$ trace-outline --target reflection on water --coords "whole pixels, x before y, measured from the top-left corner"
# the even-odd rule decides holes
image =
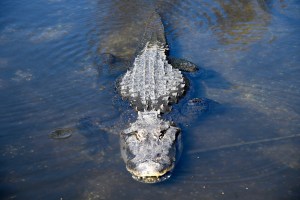
[[[226,1],[188,0],[124,1],[80,0],[75,2],[67,0],[17,1],[2,0],[0,4],[0,77],[0,173],[1,177],[0,190],[1,199],[157,199],[299,199],[299,180],[300,176],[299,145],[300,98],[299,87],[299,34],[300,4],[296,1],[250,0],[230,0]],[[120,156],[118,132],[136,116],[127,102],[123,102],[115,90],[115,82],[121,74],[125,73],[128,63],[133,57],[145,30],[145,26],[154,8],[161,14],[165,27],[171,55],[189,59],[205,70],[188,76],[192,85],[189,91],[169,115],[183,128],[184,152],[173,176],[169,181],[156,185],[145,185],[134,181],[127,172]],[[205,97],[217,102],[208,114],[183,118],[179,116],[186,102],[192,97]],[[57,140],[49,138],[49,134],[57,128],[72,128],[72,135],[65,139]]]
[[[190,0],[186,1],[180,1],[176,4],[171,4],[175,7],[171,12],[167,12],[165,15],[172,19],[171,24],[176,23],[175,25],[170,27],[171,37],[177,37],[182,34],[188,32],[192,29],[198,29],[203,34],[210,32],[215,36],[220,43],[224,45],[231,44],[240,44],[237,46],[233,46],[233,48],[246,48],[248,43],[250,44],[261,39],[268,28],[268,24],[272,16],[266,11],[265,12],[266,6],[264,1],[242,1],[238,0],[224,1],[199,1]],[[192,12],[185,12],[188,10]]]

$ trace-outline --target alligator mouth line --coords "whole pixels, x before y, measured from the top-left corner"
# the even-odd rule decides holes
[[[165,180],[166,180],[171,177],[171,171],[169,171],[164,174],[160,176],[140,176],[132,175],[132,178],[140,182],[145,183],[156,183],[161,182]]]
[[[171,177],[171,174],[174,168],[174,164],[173,164],[168,168],[166,169],[161,172],[157,172],[157,174],[153,175],[146,176],[138,175],[136,174],[139,174],[134,171],[135,170],[131,170],[127,168],[128,171],[132,174],[132,178],[140,182],[145,183],[156,183],[164,181]]]

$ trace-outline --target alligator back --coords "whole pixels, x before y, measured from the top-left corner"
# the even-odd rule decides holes
[[[170,177],[170,173],[173,169],[181,148],[180,131],[172,122],[161,119],[161,113],[171,110],[171,104],[176,102],[184,92],[185,86],[185,82],[181,73],[178,69],[174,69],[168,62],[166,54],[167,50],[163,26],[158,14],[154,13],[149,20],[145,33],[141,41],[142,49],[138,51],[131,67],[122,78],[119,83],[119,89],[122,97],[128,99],[133,107],[138,111],[138,115],[137,120],[126,129],[121,132],[121,145],[122,155],[125,162],[127,170],[132,174],[133,178],[139,181],[147,183],[153,183],[162,181]]]
[[[167,61],[165,53],[166,50],[163,44],[158,42],[154,43],[148,42],[142,51],[141,54],[136,57],[134,61],[133,66],[123,77],[120,83],[120,91],[122,96],[129,99],[132,106],[138,111],[148,111],[153,110],[162,112],[162,113],[170,110],[170,104],[177,102],[178,98],[184,93],[185,84],[184,79],[181,73],[178,69],[174,69]]]

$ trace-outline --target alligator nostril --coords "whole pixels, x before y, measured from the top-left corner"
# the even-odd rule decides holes
[[[162,134],[159,135],[159,139],[162,139],[164,136],[166,132],[166,130],[162,130],[160,133]]]

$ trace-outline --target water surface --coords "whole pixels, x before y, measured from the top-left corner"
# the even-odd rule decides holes
[[[299,55],[300,5],[299,1],[251,0],[208,1],[204,0],[111,1],[97,0],[47,0],[17,1],[1,0],[0,5],[0,171],[1,178],[0,189],[1,199],[169,199],[300,199],[300,175],[300,90],[300,59]],[[134,181],[126,170],[120,155],[118,132],[136,116],[127,103],[122,101],[115,90],[115,82],[126,70],[137,48],[146,22],[154,6],[161,14],[170,48],[170,55],[190,60],[202,68],[201,72],[185,75],[190,79],[191,89],[167,117],[171,117],[182,127],[184,152],[170,180],[156,185],[147,185]],[[188,100],[194,97],[203,97],[216,101],[208,113],[194,116],[178,117]],[[66,127],[74,127],[73,135],[67,139],[57,140],[48,138],[52,130]],[[108,53],[117,56],[112,65]]]

